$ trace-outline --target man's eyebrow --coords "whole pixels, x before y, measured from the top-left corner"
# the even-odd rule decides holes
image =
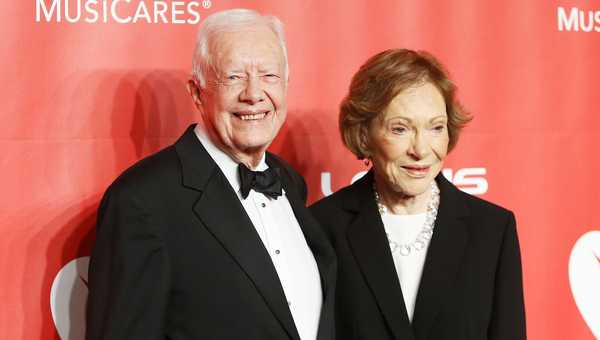
[[[219,73],[225,74],[238,73],[244,73],[244,71],[240,69],[231,69],[227,70],[223,70]]]

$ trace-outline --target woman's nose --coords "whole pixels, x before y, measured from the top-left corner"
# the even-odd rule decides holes
[[[429,149],[429,144],[426,138],[422,132],[416,132],[413,138],[409,149],[409,153],[413,158],[418,159],[422,159],[426,156]]]

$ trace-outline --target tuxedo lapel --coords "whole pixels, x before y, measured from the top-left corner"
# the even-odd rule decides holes
[[[468,239],[467,226],[465,219],[468,214],[468,210],[457,189],[440,174],[436,179],[440,190],[440,204],[435,224],[434,231],[428,251],[418,292],[413,320],[413,327],[417,339],[426,339],[437,314],[447,298],[452,296],[452,285],[455,281],[462,259]]]
[[[215,172],[195,206],[194,210],[207,229],[218,239],[244,271],[254,284],[273,312],[293,339],[299,339],[295,325],[285,298],[284,292],[270,258],[243,207],[224,176],[219,172]]]
[[[298,198],[291,195],[286,196],[290,202],[296,218],[303,231],[304,235],[317,263],[322,283],[324,296],[327,294],[330,282],[335,275],[334,269],[335,257],[333,249],[329,244],[323,231],[321,231],[317,223],[307,209]]]
[[[373,173],[369,172],[354,185],[354,192],[348,195],[344,203],[345,209],[357,215],[348,228],[347,236],[350,247],[363,274],[367,283],[371,290],[389,328],[392,332],[396,340],[413,340],[414,336],[411,328],[406,310],[402,292],[385,232],[384,227],[375,202],[372,190]]]
[[[194,212],[205,227],[222,245],[246,274],[264,299],[269,307],[292,339],[299,340],[299,336],[285,298],[285,295],[271,260],[242,205],[225,177],[218,168],[195,135],[192,125],[175,145],[181,161],[184,185],[199,191],[199,197],[193,207]]]
[[[335,297],[332,293],[332,289],[335,284],[336,274],[336,260],[335,253],[325,234],[317,222],[305,206],[304,201],[301,196],[288,173],[283,168],[282,175],[282,185],[285,191],[286,196],[291,206],[295,216],[303,232],[304,236],[317,264],[321,280],[323,296],[323,307],[321,312],[318,339],[331,339],[326,335],[328,331],[323,328],[324,325],[333,324],[333,320],[328,319],[333,313],[333,305]],[[270,167],[284,168],[275,158],[267,154],[266,160]]]
[[[286,193],[286,197],[290,203],[291,207],[317,263],[322,283],[323,292],[326,294],[329,282],[335,275],[334,269],[335,259],[335,253],[324,232],[306,207],[297,189],[288,173],[284,170],[281,177],[283,187]],[[281,164],[267,153],[267,162],[269,166],[283,168]]]

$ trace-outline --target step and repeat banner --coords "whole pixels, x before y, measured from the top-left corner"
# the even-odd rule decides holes
[[[528,333],[530,339],[561,340],[600,338],[600,183],[600,1],[522,0],[491,1],[469,0],[442,1],[426,0],[353,1],[285,0],[214,0],[190,1],[144,0],[33,0],[1,2],[0,163],[0,339],[83,339],[87,289],[87,262],[94,239],[96,210],[103,191],[119,173],[139,159],[172,143],[198,116],[185,89],[198,24],[212,12],[243,6],[278,16],[285,23],[289,52],[290,73],[288,121],[270,149],[292,163],[307,179],[310,203],[351,183],[367,169],[342,147],[337,128],[338,106],[359,66],[370,56],[385,49],[398,47],[430,51],[445,64],[459,88],[459,98],[474,117],[445,164],[444,175],[462,189],[515,211],[522,250]]]

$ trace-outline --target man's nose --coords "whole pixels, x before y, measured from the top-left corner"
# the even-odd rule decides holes
[[[243,89],[240,94],[240,101],[245,102],[250,104],[254,104],[260,102],[264,100],[264,90],[263,92],[261,81],[259,77],[248,77],[245,84]]]

